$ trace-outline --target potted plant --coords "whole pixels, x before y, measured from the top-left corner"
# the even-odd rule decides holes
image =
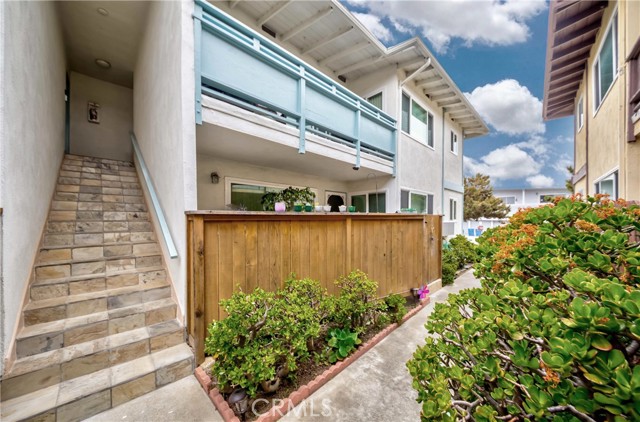
[[[302,212],[304,207],[302,203],[297,201],[294,203],[293,210],[296,212]]]

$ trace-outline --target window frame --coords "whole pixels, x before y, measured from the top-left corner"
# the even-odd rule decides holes
[[[584,115],[585,117],[584,108],[584,95],[581,95],[577,103],[576,110],[576,132],[580,132],[584,126]]]
[[[629,80],[628,89],[628,128],[627,141],[631,142],[635,141],[633,115],[638,111],[640,111],[640,36],[639,36],[626,60],[629,63],[628,68],[628,76]]]
[[[365,196],[366,213],[382,213],[380,212],[371,212],[370,209],[369,195],[375,195],[377,191],[373,190],[368,191],[364,191],[352,192],[348,194],[347,199],[349,206],[352,204],[352,197],[357,196]],[[383,194],[385,195],[384,201],[385,209],[384,213],[387,213],[388,203],[387,199],[388,193],[386,189],[384,190],[378,190],[377,193],[378,195]]]
[[[601,193],[601,183],[605,181],[613,181],[613,187],[614,195],[610,195],[608,199],[616,201],[619,197],[619,169],[617,168],[613,170],[598,178],[594,182],[594,191],[597,195]]]
[[[231,189],[233,184],[250,185],[264,187],[268,188],[285,189],[291,186],[295,188],[306,188],[306,186],[299,186],[290,184],[286,184],[270,182],[266,182],[258,180],[246,179],[231,177],[225,177],[224,179],[225,187],[224,191],[225,201],[225,206],[231,204]],[[316,200],[319,198],[319,188],[309,188],[315,194]]]
[[[457,156],[458,154],[459,147],[458,146],[458,138],[457,133],[455,133],[452,129],[450,132],[450,152]]]
[[[513,195],[510,195],[506,196],[497,196],[497,198],[501,200],[505,205],[515,205],[515,204],[517,201],[517,197]],[[506,200],[509,198],[513,198],[513,202],[511,203],[510,203]]]
[[[402,90],[401,113],[401,131],[412,139],[434,150],[435,150],[435,130],[434,132],[435,119],[434,114],[430,111],[428,107],[416,101],[414,97]],[[426,122],[423,123],[426,125],[426,139],[424,140],[420,139],[417,135],[411,133],[411,118],[413,115],[413,108],[414,104],[419,108],[423,109],[426,114]],[[407,127],[405,128],[404,114],[405,98],[409,99],[409,108],[407,116],[406,125]]]
[[[423,191],[407,188],[400,188],[401,195],[400,208],[413,208],[412,199],[412,195],[417,195],[425,197],[426,209],[424,213],[430,215],[434,213],[435,201],[433,192],[429,192]],[[408,192],[408,207],[402,207],[402,192]],[[431,198],[431,210],[429,210],[429,198]]]
[[[457,199],[453,198],[449,198],[449,221],[457,221],[457,203],[458,203]]]
[[[368,102],[375,107],[379,108],[382,112],[383,111],[384,101],[384,97],[383,92],[382,90],[372,95],[367,96],[365,99]],[[378,96],[380,96],[380,107],[371,102],[371,99]]]
[[[596,58],[592,66],[593,90],[594,95],[593,108],[594,106],[593,115],[595,116],[604,102],[616,81],[618,77],[618,53],[618,12],[617,7],[612,14],[597,51]],[[602,68],[600,64],[601,58],[600,56],[603,50],[606,41],[610,33],[612,34],[612,50],[613,72],[613,77],[611,83],[607,88],[605,92],[602,92],[600,73]]]

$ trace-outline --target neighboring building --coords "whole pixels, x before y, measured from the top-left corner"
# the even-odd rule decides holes
[[[572,180],[575,192],[590,195],[598,193],[609,194],[612,199],[621,198],[632,200],[640,199],[640,115],[640,1],[561,1],[553,0],[550,5],[543,113],[546,120],[573,115],[575,119],[574,175]]]
[[[3,397],[2,420],[56,415],[62,419],[88,415],[77,404],[95,412],[171,381],[193,362],[181,349],[169,356],[149,357],[176,347],[175,340],[187,309],[187,210],[225,210],[229,206],[256,209],[263,192],[293,185],[313,188],[321,205],[335,194],[362,212],[395,212],[403,208],[444,215],[449,229],[460,234],[463,217],[463,141],[489,132],[480,116],[418,37],[387,49],[337,1],[291,2],[226,1],[210,3],[198,2],[0,2],[0,90],[2,94],[0,113],[0,206],[2,210],[1,361]],[[111,377],[108,369],[118,359],[147,359]],[[25,407],[19,397],[40,388],[48,390]],[[92,377],[78,389],[68,382],[78,376]],[[133,328],[140,337],[123,335]],[[136,161],[136,173],[127,161]]]
[[[537,207],[543,204],[549,203],[554,198],[559,196],[564,197],[571,195],[565,188],[523,188],[521,189],[494,189],[493,192],[494,196],[502,200],[511,209],[508,216],[512,215],[520,209],[527,208]]]
[[[508,218],[514,214],[520,209],[537,207],[549,203],[554,197],[565,197],[571,195],[565,188],[524,188],[520,189],[493,189],[493,195],[501,200],[511,208],[505,219],[493,218],[483,218],[476,220],[468,220],[463,223],[463,234],[470,239],[474,240],[484,232],[484,230],[502,225],[508,222]]]

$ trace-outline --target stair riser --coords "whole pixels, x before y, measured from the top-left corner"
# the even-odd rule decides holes
[[[78,246],[74,248],[50,249],[42,249],[39,253],[36,266],[41,267],[66,263],[80,263],[84,261],[88,261],[104,259],[127,258],[138,256],[144,256],[159,255],[161,251],[156,241],[148,243],[127,243],[118,245],[98,246]]]
[[[148,290],[139,291],[137,298],[142,303],[171,296],[170,288],[166,282],[166,273],[162,271],[154,271],[146,273],[126,274],[103,278],[98,278],[73,282],[31,287],[31,294],[37,297],[43,296],[47,298],[62,297],[68,295],[96,292],[119,288],[139,285],[143,286],[149,282],[165,284],[164,286]],[[126,302],[121,298],[128,295],[106,296],[45,307],[24,310],[24,325],[28,326],[70,318],[118,308],[116,304]]]
[[[2,380],[2,402],[27,394],[32,393],[41,389],[111,367],[125,363],[149,354],[152,338],[147,340],[131,344],[126,350],[107,350],[59,365],[54,365],[40,370],[16,377]],[[133,380],[115,386],[110,390],[115,393],[113,407],[160,387],[192,374],[194,369],[194,361],[191,357],[168,365]],[[171,332],[171,347],[184,341],[182,331]],[[83,414],[83,418],[89,417],[91,412]],[[144,384],[145,388],[139,388]]]
[[[2,383],[3,390],[2,401],[8,400],[62,382],[142,357],[148,354],[180,344],[184,342],[184,328],[178,327],[173,330],[116,347],[99,349],[94,353],[86,354],[79,350],[75,353],[80,357],[70,359],[66,358],[63,364],[56,363],[15,377],[4,379]],[[73,350],[60,351],[62,353],[73,354]],[[95,346],[100,348],[100,344]]]
[[[162,265],[162,260],[161,255],[151,255],[147,256],[140,256],[135,258],[115,259],[107,259],[93,258],[96,260],[91,261],[87,258],[83,261],[57,265],[45,265],[36,267],[35,276],[35,280],[36,284],[43,284],[37,282],[47,282],[57,280],[64,282],[64,278],[80,276],[93,276],[110,275],[120,271],[139,269]],[[77,253],[81,254],[98,253],[97,250],[89,250],[87,248]],[[104,254],[104,248],[101,252]]]
[[[95,322],[65,330],[62,326],[60,331],[43,334],[31,337],[16,339],[16,354],[18,359],[90,341],[131,330],[175,319],[177,306],[173,304],[168,306],[130,314],[120,315],[116,312],[110,314],[110,319]],[[105,306],[104,302],[97,304],[93,312],[102,312],[97,310]]]

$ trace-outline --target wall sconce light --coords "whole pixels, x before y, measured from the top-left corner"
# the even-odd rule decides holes
[[[212,184],[218,184],[220,178],[217,172],[212,172],[210,175]]]

